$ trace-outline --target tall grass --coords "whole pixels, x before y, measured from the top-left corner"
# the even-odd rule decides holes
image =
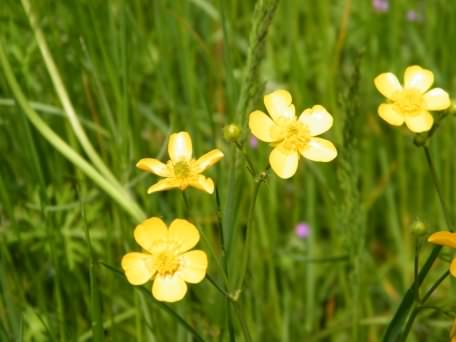
[[[0,71],[0,323],[0,341],[130,341],[238,341],[380,341],[402,298],[414,279],[415,240],[410,227],[417,218],[431,231],[447,229],[423,151],[413,144],[413,136],[404,129],[393,129],[378,118],[376,108],[381,99],[373,85],[373,78],[384,70],[400,74],[407,65],[419,64],[434,71],[437,84],[456,95],[455,41],[456,37],[456,4],[445,0],[391,2],[388,13],[375,13],[369,1],[294,0],[232,1],[189,0],[185,1],[23,1],[5,0],[0,7],[0,56],[9,71]],[[243,154],[223,139],[223,126],[235,122],[241,126],[245,150],[259,176],[266,166],[270,148],[264,143],[252,148],[245,120],[250,110],[262,107],[261,94],[278,87],[289,89],[299,110],[321,102],[333,115],[336,123],[328,136],[335,141],[340,153],[336,162],[322,165],[305,161],[294,178],[284,182],[269,172],[266,179],[250,177]],[[200,243],[209,256],[209,279],[192,287],[186,298],[177,304],[161,304],[153,299],[148,288],[133,288],[118,271],[122,255],[134,249],[133,228],[143,216],[162,216],[167,223],[176,217],[188,217],[205,233]],[[181,130],[190,131],[197,157],[215,146],[225,151],[225,158],[208,173],[216,180],[217,196],[190,190],[187,195],[188,206],[178,190],[148,195],[145,190],[156,179],[135,169],[136,162],[145,156],[165,159],[167,134]],[[454,279],[447,278],[427,301],[432,309],[419,311],[407,341],[446,341],[455,310]],[[455,220],[456,186],[456,156],[453,135],[456,126],[454,115],[446,118],[427,144],[451,219]],[[447,268],[450,252],[445,249],[421,287],[426,291]],[[294,234],[294,227],[300,221],[311,225],[311,235],[303,241]],[[408,22],[405,13],[414,7],[421,15],[420,21]],[[432,248],[423,243],[420,258],[422,264]],[[53,62],[43,57],[44,40]],[[249,258],[244,270],[241,257],[247,251]],[[261,180],[254,200],[255,183]],[[18,88],[10,87],[14,78]]]

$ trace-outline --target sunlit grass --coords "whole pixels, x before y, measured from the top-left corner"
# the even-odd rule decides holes
[[[376,12],[370,1],[321,1],[281,0],[274,12],[275,0],[264,0],[255,12],[255,1],[78,1],[72,2],[22,1],[33,5],[28,15],[19,1],[7,0],[0,7],[0,37],[4,57],[11,65],[10,75],[0,68],[0,305],[0,340],[11,341],[131,341],[188,341],[192,338],[207,341],[299,341],[380,341],[403,296],[413,281],[416,244],[412,229],[418,219],[428,228],[420,248],[420,267],[433,247],[424,240],[432,232],[448,229],[420,141],[404,127],[395,129],[378,118],[377,107],[383,101],[372,80],[383,71],[399,74],[408,66],[417,64],[434,72],[436,84],[456,96],[456,45],[456,4],[446,0],[391,2],[387,12]],[[131,287],[121,270],[121,258],[127,252],[137,250],[132,231],[144,217],[161,217],[167,224],[179,217],[193,222],[203,235],[197,248],[206,251],[209,261],[206,280],[190,287],[184,301],[166,305],[152,298],[150,282],[144,287]],[[248,114],[255,109],[266,111],[261,97],[277,89],[288,89],[299,112],[319,102],[334,116],[334,125],[324,136],[335,143],[339,155],[333,163],[316,163],[301,158],[297,173],[289,180],[280,179],[268,168],[269,144],[249,144]],[[184,198],[180,190],[147,194],[147,188],[158,179],[134,167],[142,157],[167,160],[167,139],[171,133],[189,131],[196,157],[218,147],[226,156],[204,173],[216,183],[213,195],[188,188]],[[455,115],[446,115],[426,144],[451,220],[455,220],[456,186],[456,154],[454,146]],[[407,341],[447,341],[455,311],[454,278],[446,278],[426,303],[435,308],[419,312]],[[422,285],[422,296],[448,268],[452,250],[444,248]],[[234,123],[241,128],[239,145],[224,139],[223,126]],[[310,226],[310,234],[303,239],[295,234],[295,226],[303,221]],[[44,40],[57,70],[42,55]],[[407,14],[412,8],[420,14],[419,20],[411,22]],[[30,15],[37,17],[35,29],[29,24]],[[16,78],[19,90],[11,88],[11,77]],[[50,128],[57,136],[44,134]]]

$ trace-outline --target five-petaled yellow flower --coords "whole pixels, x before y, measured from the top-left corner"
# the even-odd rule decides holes
[[[187,283],[199,283],[205,278],[208,262],[206,253],[201,250],[191,250],[198,242],[200,237],[197,228],[189,222],[183,219],[175,219],[168,228],[160,218],[153,217],[146,220],[135,228],[134,235],[136,241],[145,251],[128,253],[122,258],[121,264],[129,282],[134,285],[141,285],[153,278],[152,294],[158,301],[173,302],[181,300],[187,292]]]
[[[383,73],[376,77],[374,81],[376,87],[379,92],[387,98],[387,102],[380,105],[378,109],[378,113],[381,118],[393,126],[401,126],[404,122],[411,131],[416,133],[423,132],[430,130],[433,125],[434,120],[429,111],[433,111],[444,110],[450,107],[451,103],[448,93],[440,88],[429,89],[432,85],[434,81],[434,76],[432,72],[416,65],[407,67],[404,74],[404,85],[402,86],[396,76],[392,73]]]
[[[165,164],[156,159],[150,158],[141,159],[136,165],[139,168],[165,178],[148,188],[148,193],[177,188],[184,190],[189,186],[205,191],[212,194],[214,190],[214,184],[211,178],[205,177],[201,173],[224,157],[223,152],[217,149],[212,150],[196,160],[192,158],[192,141],[190,135],[186,132],[178,132],[170,135],[168,145],[168,152],[170,160]]]
[[[453,248],[456,248],[456,233],[454,233],[447,231],[440,231],[434,233],[428,238],[428,242],[430,242],[434,244],[445,246]],[[454,257],[450,265],[450,272],[455,278],[456,276],[456,257]]]
[[[261,111],[255,111],[249,114],[249,126],[252,134],[262,141],[270,143],[274,147],[269,156],[269,162],[274,172],[281,178],[286,179],[292,177],[296,172],[299,160],[299,154],[308,159],[321,162],[328,162],[334,159],[337,155],[337,151],[334,145],[328,140],[316,137],[330,129],[333,123],[333,117],[320,105],[316,105],[311,108],[307,109],[297,118],[295,112],[295,108],[292,102],[292,98],[289,92],[285,90],[277,90],[264,97],[264,104],[270,116]]]

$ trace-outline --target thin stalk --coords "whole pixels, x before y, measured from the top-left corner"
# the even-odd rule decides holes
[[[231,301],[235,301],[234,300],[233,296],[224,289],[208,274],[206,274],[206,278],[212,286],[226,298]]]
[[[412,312],[406,325],[404,331],[401,335],[400,341],[405,341],[413,325],[414,321],[416,318],[420,310],[420,308],[419,307],[415,307]]]
[[[416,307],[413,311],[409,318],[403,333],[401,336],[401,341],[406,341],[406,339],[417,316],[419,312],[425,306],[419,305],[421,306]],[[451,273],[448,269],[442,276],[437,279],[437,280],[426,293],[421,301],[423,304],[429,299],[432,294],[446,277]]]
[[[91,306],[91,314],[93,337],[93,341],[104,341],[102,319],[100,304],[101,304],[100,297],[98,282],[96,275],[98,271],[98,266],[95,261],[95,257],[92,245],[89,229],[82,199],[79,193],[80,201],[80,205],[81,215],[83,219],[86,240],[88,245],[90,266],[89,267],[90,294]]]
[[[253,227],[252,227],[256,202],[261,185],[265,179],[265,172],[262,172],[255,180],[254,189],[253,187],[252,197],[248,213],[246,226],[247,234],[243,251],[242,262],[240,270],[240,275],[238,283],[237,289],[242,289],[243,284],[247,268],[251,246],[251,242],[253,234]]]
[[[128,197],[130,196],[102,160],[92,145],[85,132],[79,120],[73,105],[70,99],[59,72],[48,46],[44,35],[38,23],[37,17],[33,11],[29,0],[21,0],[23,6],[33,31],[39,48],[48,71],[57,94],[62,104],[65,113],[69,120],[75,134],[87,155],[94,165],[105,178]]]
[[[235,141],[235,144],[237,148],[242,154],[247,163],[248,167],[248,170],[253,177],[255,177],[256,173],[256,169],[254,165],[249,156],[243,147],[239,142],[240,141]]]
[[[17,102],[28,118],[35,127],[40,133],[50,144],[90,178],[108,194],[138,222],[142,221],[146,216],[140,207],[131,198],[125,197],[125,193],[115,186],[110,182],[79,154],[73,149],[50,128],[31,107],[16,79],[14,75],[10,64],[5,53],[3,40],[0,38],[0,63],[4,71],[5,77],[9,86],[15,97]]]
[[[421,301],[423,303],[425,303],[429,298],[435,290],[440,284],[450,273],[450,271],[448,270],[443,274],[438,279],[431,287],[426,293]]]
[[[419,285],[418,284],[416,281],[418,276],[419,268],[419,258],[420,248],[421,246],[419,238],[416,238],[415,241],[415,246],[414,265],[414,282],[415,286]],[[415,293],[416,297],[415,298],[418,302],[420,297],[419,294],[419,287],[415,287]]]
[[[219,270],[221,271],[224,281],[225,285],[228,285],[228,280],[225,268],[215,252],[214,248],[212,246],[211,242],[204,231],[201,229],[197,228],[199,232],[206,244],[208,248],[210,253],[213,257]],[[191,214],[192,210],[191,205],[187,195],[185,191],[182,191],[182,195],[184,200],[185,209],[187,217],[189,218],[193,215]]]
[[[448,209],[444,200],[443,194],[440,186],[438,180],[437,174],[433,163],[431,157],[428,147],[425,145],[423,146],[427,162],[428,165],[431,173],[431,178],[435,188],[438,195],[439,200],[444,216],[445,221],[447,225],[448,230],[452,231],[452,227],[453,227],[451,218]]]
[[[400,341],[404,341],[404,336],[407,336],[406,330],[401,333],[404,324],[415,302],[416,292],[429,272],[434,262],[437,258],[443,246],[434,246],[418,275],[403,297],[400,304],[383,337],[383,342],[390,342],[399,340]],[[452,231],[452,224],[448,210],[444,200],[442,191],[438,181],[437,175],[428,147],[424,144],[423,147],[426,159],[431,175],[432,182],[437,193],[447,226],[448,230]],[[410,330],[409,324],[410,326],[417,315],[412,312],[407,323],[406,328]]]
[[[245,342],[251,342],[253,341],[248,328],[247,322],[243,313],[240,307],[239,303],[233,303],[233,307],[235,310],[240,323],[244,338]]]

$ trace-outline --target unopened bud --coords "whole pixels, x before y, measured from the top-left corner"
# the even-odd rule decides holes
[[[223,131],[225,140],[229,141],[230,142],[234,142],[238,140],[241,134],[241,132],[240,127],[235,124],[230,124],[226,126],[225,126]]]
[[[426,226],[422,221],[418,220],[417,220],[413,222],[411,226],[411,231],[413,235],[420,236],[425,235],[427,231],[427,227]]]

